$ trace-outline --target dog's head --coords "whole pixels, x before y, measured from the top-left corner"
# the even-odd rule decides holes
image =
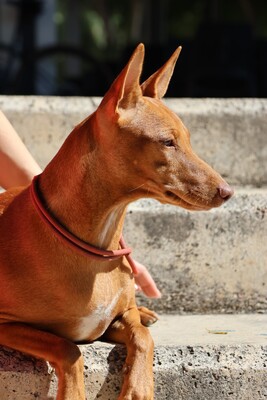
[[[131,200],[142,197],[153,197],[161,202],[177,205],[190,210],[204,210],[219,206],[232,196],[233,192],[229,185],[223,180],[221,176],[197,156],[192,150],[188,130],[178,116],[164,105],[161,99],[166,93],[181,47],[176,50],[168,61],[155,73],[141,85],[140,78],[144,57],[144,47],[141,43],[134,52],[128,63],[114,82],[102,101],[96,113],[96,122],[99,134],[97,139],[100,157],[103,163],[103,168],[107,168],[117,185],[120,185],[125,196]]]

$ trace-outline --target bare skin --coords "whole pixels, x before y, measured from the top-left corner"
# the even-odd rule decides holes
[[[40,167],[31,155],[27,149],[11,124],[2,112],[0,110],[0,185],[5,189],[17,186],[23,186],[29,184],[33,176],[41,173],[42,171]]]

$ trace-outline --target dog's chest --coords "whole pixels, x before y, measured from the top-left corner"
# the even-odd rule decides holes
[[[121,295],[123,289],[121,287],[111,300],[108,299],[100,304],[92,311],[86,316],[82,317],[78,323],[76,331],[75,341],[93,340],[101,336],[105,331],[107,329],[113,318],[113,312],[118,302]]]

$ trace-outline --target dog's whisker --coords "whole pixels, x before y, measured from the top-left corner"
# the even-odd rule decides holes
[[[137,190],[142,187],[145,186],[145,183],[142,184],[134,188],[129,190],[129,194],[130,193]]]

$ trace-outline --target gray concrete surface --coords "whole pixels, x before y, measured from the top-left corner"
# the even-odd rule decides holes
[[[134,249],[134,257],[147,265],[163,294],[162,299],[158,300],[150,300],[140,297],[140,303],[151,307],[160,312],[195,312],[199,313],[267,311],[267,248],[266,244],[267,232],[267,189],[243,188],[236,190],[235,196],[223,207],[206,212],[188,212],[173,206],[163,206],[156,202],[149,200],[144,200],[134,203],[129,207],[125,225],[124,234],[126,241]]]
[[[267,398],[267,315],[246,315],[178,316],[162,315],[160,320],[151,329],[155,342],[154,368],[155,382],[155,400],[224,400],[228,399],[249,400],[262,400]],[[13,351],[6,349],[0,349],[0,398],[6,400],[28,400],[33,399],[50,400],[54,399],[57,381],[54,373],[45,362],[35,360]],[[125,356],[125,350],[123,346],[118,346],[97,342],[93,344],[80,346],[85,359],[86,400],[98,399],[111,400],[117,399],[122,380],[122,369]]]
[[[213,166],[233,184],[246,184],[261,185],[267,183],[267,142],[266,137],[267,99],[165,99],[166,104],[181,117],[191,131],[192,144],[197,153]],[[78,122],[94,111],[100,100],[99,98],[70,98],[19,96],[0,96],[0,107],[8,116],[33,154],[40,163],[44,167],[55,153],[66,136]]]

